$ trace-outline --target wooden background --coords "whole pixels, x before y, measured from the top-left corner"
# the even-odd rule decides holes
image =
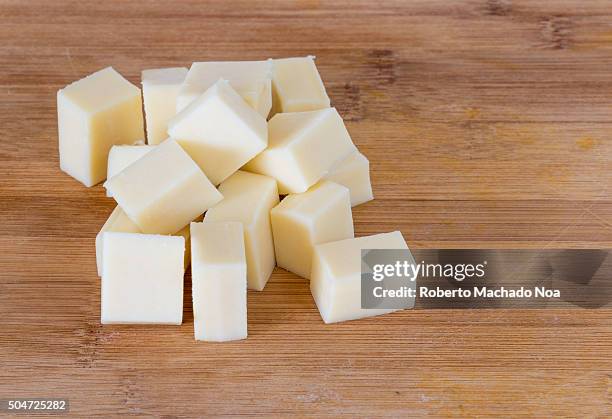
[[[608,247],[612,245],[612,1],[452,1],[342,2],[336,1],[152,2],[0,0],[0,388],[0,397],[68,397],[74,415],[109,414],[162,415],[268,415],[335,416],[510,415],[598,417],[609,415],[612,362],[611,310],[411,311],[336,325],[323,325],[305,281],[278,269],[263,293],[249,292],[249,339],[224,345],[194,342],[189,286],[185,296],[186,315],[183,326],[100,326],[100,298],[93,239],[114,205],[100,186],[87,189],[58,170],[55,93],[60,87],[110,64],[136,84],[142,69],[190,64],[194,60],[241,60],[314,54],[332,101],[342,114],[357,145],[370,159],[376,200],[353,210],[357,236],[400,229],[412,247]]]

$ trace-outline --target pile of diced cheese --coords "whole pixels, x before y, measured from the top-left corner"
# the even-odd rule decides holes
[[[408,248],[399,231],[355,239],[351,207],[373,199],[367,158],[357,150],[339,113],[331,105],[312,56],[295,58],[237,62],[196,62],[189,68],[167,68],[142,71],[142,92],[109,66],[69,85],[57,93],[60,163],[61,169],[88,187],[102,183],[117,205],[96,238],[97,267],[101,280],[101,323],[182,324],[183,311],[183,276],[191,263],[195,336],[197,340],[223,341],[247,338],[247,289],[262,291],[276,265],[310,280],[312,294],[325,323],[366,317],[392,311],[360,308],[360,250],[374,248]]]

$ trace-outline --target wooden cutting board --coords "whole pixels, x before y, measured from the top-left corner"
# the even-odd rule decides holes
[[[152,2],[3,0],[0,11],[0,397],[67,397],[74,416],[119,414],[181,416],[221,415],[380,416],[506,415],[602,417],[610,413],[612,329],[611,310],[420,310],[334,325],[323,325],[305,281],[278,268],[264,292],[248,292],[249,339],[229,344],[195,343],[188,277],[185,298],[185,321],[181,327],[99,325],[100,294],[94,254],[94,237],[115,205],[99,186],[88,189],[58,170],[55,94],[59,88],[109,64],[138,85],[141,70],[208,60],[245,60],[313,54],[334,105],[345,118],[354,141],[371,162],[375,201],[353,209],[357,236],[400,229],[412,247],[610,247],[612,243],[612,3],[604,1],[364,1]]]

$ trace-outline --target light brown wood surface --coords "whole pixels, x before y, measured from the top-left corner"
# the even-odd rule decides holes
[[[354,141],[370,160],[375,201],[353,209],[357,236],[400,229],[412,247],[611,247],[612,239],[612,3],[608,1],[450,1],[342,2],[336,1],[150,2],[1,0],[0,5],[0,393],[0,397],[68,397],[72,414],[197,416],[212,415],[388,416],[503,415],[601,417],[609,415],[612,366],[611,310],[419,310],[334,325],[323,325],[305,281],[277,268],[265,291],[248,294],[249,339],[237,343],[209,344],[194,342],[189,281],[185,293],[185,320],[182,326],[100,326],[99,281],[95,267],[94,237],[114,206],[99,186],[88,189],[58,170],[55,94],[59,88],[109,64],[137,84],[142,69],[189,64],[193,61],[260,59],[313,54],[333,102],[345,119]]]

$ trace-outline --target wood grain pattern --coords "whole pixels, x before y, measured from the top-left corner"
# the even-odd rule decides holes
[[[604,0],[510,1],[506,0],[379,2],[362,1],[154,2],[2,0],[0,8],[0,224],[0,397],[69,397],[74,416],[106,415],[167,416],[237,415],[364,416],[464,416],[487,415],[604,417],[610,414],[612,327],[609,310],[414,311],[334,325],[322,324],[305,281],[278,269],[263,293],[249,292],[249,340],[217,345],[194,343],[189,285],[185,297],[187,313],[182,327],[102,327],[99,323],[99,282],[95,269],[94,237],[113,207],[100,185],[87,190],[58,168],[55,91],[68,83],[110,64],[136,84],[142,69],[187,64],[195,60],[234,60],[314,54],[333,103],[345,117],[354,140],[371,161],[375,200],[354,210],[357,236],[400,229],[412,246],[605,247],[612,245],[612,114],[612,7]]]

